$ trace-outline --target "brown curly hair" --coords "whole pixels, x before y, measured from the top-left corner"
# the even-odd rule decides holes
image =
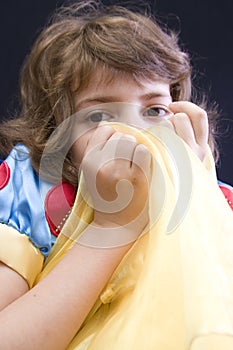
[[[93,73],[97,67],[111,71],[113,77],[118,74],[128,74],[136,80],[147,79],[159,79],[169,84],[173,101],[191,100],[191,69],[189,55],[181,50],[178,44],[178,37],[175,33],[164,28],[149,14],[142,13],[119,6],[103,6],[99,1],[77,1],[71,5],[59,9],[41,33],[35,43],[22,68],[21,75],[21,93],[22,109],[19,117],[6,122],[1,125],[0,136],[0,149],[3,154],[7,154],[12,147],[19,143],[23,143],[28,147],[34,169],[39,173],[41,158],[46,145],[46,164],[41,173],[47,177],[51,170],[61,166],[60,161],[66,145],[63,135],[57,134],[54,138],[49,138],[59,125],[75,112],[73,99],[74,85],[76,94],[90,82]],[[63,173],[63,179],[73,184],[77,184],[77,171],[73,163],[70,152],[68,152],[62,165]],[[214,152],[215,143],[212,131],[210,137],[210,144]],[[214,131],[212,123],[210,130]],[[72,126],[67,124],[68,130]]]

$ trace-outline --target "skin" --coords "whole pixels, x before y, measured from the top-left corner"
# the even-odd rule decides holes
[[[87,314],[96,300],[102,289],[125,254],[131,245],[126,245],[122,247],[109,249],[94,249],[76,244],[50,274],[46,277],[37,285],[29,291],[27,291],[26,282],[14,271],[14,278],[10,284],[6,286],[2,284],[2,272],[0,278],[2,304],[6,298],[9,303],[9,289],[17,289],[25,283],[21,291],[22,295],[18,292],[18,298],[3,309],[0,313],[0,330],[1,348],[5,350],[10,350],[15,349],[19,350],[43,349],[48,350],[53,349],[64,350],[80,327]],[[4,270],[5,276],[12,272],[5,266]],[[91,226],[87,231],[92,230]]]
[[[148,109],[158,105],[169,109],[174,114],[168,118],[173,126],[177,135],[181,137],[192,149],[202,161],[205,155],[208,143],[208,117],[206,112],[198,106],[188,101],[184,101],[172,102],[169,84],[156,81],[144,81],[139,84],[131,77],[115,79],[106,84],[108,73],[97,72],[88,87],[79,93],[75,98],[76,111],[79,112],[86,108],[93,106],[98,107],[99,104],[115,102],[124,102],[139,105]],[[99,128],[100,124],[90,121],[82,120],[78,122],[78,127],[81,132],[76,138],[73,148],[73,154],[77,165],[80,165],[87,150],[90,150],[89,142],[93,148],[97,142],[103,143],[108,141],[108,134],[106,137],[104,127]],[[167,120],[168,116],[161,113],[160,118],[150,117],[143,117],[138,114],[124,114],[113,120],[109,118],[109,121],[114,121],[127,124],[140,129],[145,129],[155,124],[159,121]],[[114,136],[120,140],[125,136],[119,133]]]
[[[1,347],[6,350],[11,349],[62,349],[66,348],[85,318],[98,296],[122,258],[133,244],[127,242],[123,245],[114,247],[110,249],[93,248],[76,244],[50,274],[37,285],[29,291],[26,281],[19,275],[5,265],[0,263],[0,331]],[[147,199],[149,190],[151,157],[146,147],[139,145],[133,137],[116,131],[110,126],[102,126],[89,120],[79,122],[80,135],[75,135],[76,139],[72,149],[74,159],[79,168],[81,164],[94,205],[94,222],[86,229],[85,234],[96,236],[100,230],[107,233],[113,229],[123,235],[140,235],[148,222],[147,207]],[[74,97],[77,113],[89,107],[108,102],[121,102],[132,103],[147,108],[158,104],[169,108],[174,114],[169,119],[178,135],[184,139],[202,161],[205,155],[208,135],[208,125],[206,113],[197,106],[189,102],[178,102],[172,103],[168,83],[144,81],[139,85],[132,78],[120,78],[107,84],[97,73],[87,88]],[[155,118],[139,115],[125,115],[117,121],[126,123],[143,129],[155,124]],[[116,185],[121,179],[124,193],[121,210],[109,212],[101,210],[104,205],[105,201],[113,201],[117,198]],[[134,189],[133,199],[129,204],[125,205],[126,198],[130,191],[130,183]],[[95,178],[98,195],[92,185],[90,178]],[[124,155],[124,159],[113,157],[113,149],[115,154]],[[99,159],[99,166],[92,159]]]
[[[174,114],[174,117],[170,118],[173,124],[176,132],[191,148],[203,162],[207,150],[208,144],[208,117],[206,112],[201,108],[190,102],[186,101],[180,101],[178,102],[174,102],[168,106]]]

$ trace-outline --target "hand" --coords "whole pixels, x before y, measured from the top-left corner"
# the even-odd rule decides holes
[[[81,166],[89,192],[92,198],[94,211],[94,221],[96,225],[103,227],[125,226],[131,230],[136,230],[140,234],[148,222],[148,199],[151,170],[151,155],[148,149],[143,145],[137,143],[135,137],[115,131],[111,126],[101,126],[95,130],[89,140],[88,144]]]
[[[178,136],[180,136],[192,149],[200,159],[202,162],[206,154],[208,143],[208,118],[207,114],[203,109],[192,103],[187,101],[177,101],[179,102],[174,102],[169,105],[169,109],[175,114],[170,120],[172,123]]]

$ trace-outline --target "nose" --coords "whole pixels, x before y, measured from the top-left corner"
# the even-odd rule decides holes
[[[118,112],[118,121],[121,123],[129,125],[140,129],[144,129],[148,127],[148,124],[141,114],[141,106],[132,104],[127,104],[123,105],[122,103],[120,110]]]

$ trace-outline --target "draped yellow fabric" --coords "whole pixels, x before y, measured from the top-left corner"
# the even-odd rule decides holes
[[[188,146],[170,129],[158,126],[146,131],[138,131],[124,125],[114,125],[121,131],[134,134],[140,142],[148,146],[153,156],[152,177],[150,196],[150,227],[135,243],[120,264],[68,348],[70,350],[176,350],[233,350],[233,214],[217,185],[214,164],[210,150],[202,163]],[[71,216],[66,223],[40,277],[43,278],[58,262],[75,243],[85,228],[92,221],[92,210],[84,201],[85,185],[82,178]]]
[[[21,275],[27,282],[30,288],[34,284],[36,277],[41,271],[43,267],[44,258],[39,249],[34,246],[26,235],[22,234],[15,229],[5,224],[0,224],[0,261]]]

